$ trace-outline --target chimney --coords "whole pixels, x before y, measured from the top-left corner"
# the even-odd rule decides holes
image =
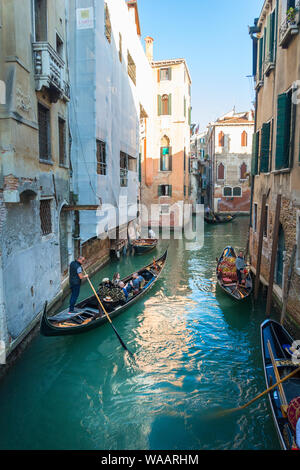
[[[154,39],[149,36],[148,35],[145,39],[146,45],[146,54],[147,58],[151,63],[153,60],[153,45]]]

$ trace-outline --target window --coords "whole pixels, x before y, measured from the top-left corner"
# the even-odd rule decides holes
[[[136,67],[135,63],[132,58],[129,52],[129,50],[127,54],[128,58],[128,74],[131,79],[136,86]]]
[[[224,180],[225,178],[225,168],[223,164],[224,163],[220,163],[218,166],[217,171],[217,179],[220,180]]]
[[[160,206],[160,210],[161,214],[169,214],[170,210],[170,206],[166,204],[164,204]]]
[[[40,42],[47,41],[47,0],[35,0],[34,4],[35,16],[35,40],[36,42]]]
[[[261,130],[261,136],[260,157],[260,171],[264,173],[269,172],[270,162],[270,138],[271,124],[269,121],[268,123],[264,123]]]
[[[167,95],[167,94],[163,95],[158,95],[158,115],[170,115],[172,114],[171,99],[171,94]]]
[[[42,235],[44,236],[49,234],[52,233],[51,211],[51,199],[45,199],[40,201],[40,218]]]
[[[50,113],[49,109],[39,103],[38,104],[38,115],[39,137],[39,156],[40,160],[45,161],[51,161],[51,155],[50,132]]]
[[[241,136],[241,146],[243,147],[247,147],[247,143],[248,137],[246,130],[245,132],[244,130]]]
[[[246,180],[247,178],[247,165],[244,161],[240,167],[240,179],[242,180]]]
[[[66,164],[66,124],[65,120],[59,117],[58,120],[59,141],[59,164],[63,166],[67,165]]]
[[[223,192],[224,197],[232,197],[232,188],[230,187],[224,187]]]
[[[265,223],[263,235],[266,239],[268,236],[268,207],[266,204],[265,209]]]
[[[172,72],[172,68],[168,67],[170,68],[163,68],[159,70],[159,76],[160,80],[171,80]]]
[[[171,147],[167,146],[168,147],[161,147],[160,152],[160,171],[172,171],[172,156]]]
[[[218,136],[218,139],[219,147],[224,147],[224,133],[221,131]]]
[[[172,186],[170,185],[159,185],[158,188],[158,196],[167,196],[171,197],[172,195]]]
[[[258,206],[257,203],[254,203],[253,208],[253,231],[256,232],[257,230],[257,210]]]
[[[258,160],[259,140],[259,135],[260,135],[259,131],[253,134],[252,152],[251,169],[251,173],[253,176],[258,174]]]
[[[106,163],[106,143],[99,140],[96,141],[96,142],[97,150],[96,148],[97,155],[96,153],[97,159],[97,174],[102,175],[106,175],[107,164]]]
[[[277,107],[277,126],[276,149],[276,170],[282,169],[289,168],[292,161],[293,139],[290,139],[291,135],[291,130],[294,124],[295,118],[295,105],[292,105],[292,90],[289,91],[278,96]]]
[[[241,197],[242,195],[242,191],[241,187],[234,187],[233,190],[233,197]]]
[[[56,33],[56,50],[58,54],[62,59],[63,57],[63,42],[60,36]]]
[[[111,24],[109,10],[107,5],[105,2],[104,7],[104,26],[106,39],[107,39],[110,44],[111,42]]]
[[[121,63],[122,61],[122,36],[120,32],[119,34],[119,59]]]
[[[127,187],[128,185],[128,155],[125,153],[121,151],[120,154],[120,186],[123,187]]]

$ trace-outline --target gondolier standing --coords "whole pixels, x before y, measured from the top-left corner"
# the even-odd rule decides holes
[[[71,262],[69,270],[69,281],[71,290],[71,294],[69,312],[70,314],[74,313],[74,309],[80,292],[81,280],[88,277],[88,275],[84,275],[83,272],[81,264],[86,260],[83,256],[79,256],[75,261]]]

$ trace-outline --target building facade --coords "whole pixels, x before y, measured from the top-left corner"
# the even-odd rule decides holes
[[[90,0],[71,0],[69,8],[69,56],[71,76],[70,124],[72,139],[71,155],[72,165],[72,183],[75,196],[78,227],[78,235],[83,255],[94,253],[101,260],[109,255],[109,250],[114,250],[118,253],[126,242],[129,223],[133,222],[137,217],[139,198],[139,154],[141,145],[140,136],[140,126],[142,122],[148,130],[146,122],[152,113],[153,101],[152,96],[153,82],[152,71],[141,43],[137,1],[116,0],[98,1]]]
[[[188,201],[191,191],[189,173],[191,108],[191,79],[185,59],[153,61],[153,41],[152,37],[146,37],[146,54],[152,69],[154,85],[153,106],[154,112],[151,137],[152,143],[142,155],[141,168],[141,188],[142,202],[146,209],[143,214],[143,225],[162,226],[182,226],[183,220],[182,211],[178,208]],[[170,208],[177,205],[174,211]]]
[[[63,207],[70,203],[68,125],[69,82],[66,52],[66,32],[65,1],[25,0],[21,9],[19,0],[11,0],[0,3],[0,79],[6,92],[0,106],[0,320],[1,340],[5,342],[8,353],[12,350],[27,333],[37,318],[46,300],[50,301],[58,295],[61,289],[61,274],[65,271],[72,256],[72,222],[67,214],[63,212]]]
[[[254,129],[254,116],[252,111],[237,114],[234,110],[219,118],[216,122],[209,124],[208,128],[207,147],[210,168],[209,194],[209,206],[214,212],[223,213],[240,213],[249,214],[250,210],[250,195],[249,174],[251,166],[252,146],[252,141]]]
[[[253,42],[253,66],[256,89],[256,120],[252,170],[253,190],[252,216],[250,234],[250,252],[253,269],[256,273],[260,233],[263,235],[261,255],[260,280],[268,287],[270,279],[275,300],[281,305],[287,288],[287,271],[291,270],[291,286],[288,296],[287,310],[290,318],[299,325],[300,319],[300,187],[299,145],[300,135],[300,114],[299,97],[300,63],[300,2],[287,0],[274,1],[266,0],[259,17],[250,31]],[[265,197],[265,204],[262,211],[262,204]],[[276,205],[279,210],[276,218]],[[276,262],[272,264],[272,255]]]
[[[207,190],[207,183],[209,175],[209,164],[207,150],[207,132],[199,132],[196,128],[196,132],[191,136],[190,146],[191,158],[190,163],[191,167],[190,171],[191,175],[191,199],[193,206],[193,212],[195,212],[195,208],[196,204],[201,204],[208,205]]]

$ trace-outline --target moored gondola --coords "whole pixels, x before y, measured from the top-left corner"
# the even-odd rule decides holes
[[[139,239],[132,241],[132,246],[134,247],[135,253],[136,254],[141,255],[155,249],[158,243],[158,239]]]
[[[209,224],[223,224],[231,222],[238,216],[236,215],[230,215],[222,217],[218,216],[218,218],[217,218],[214,216],[206,216],[205,214],[204,218],[205,222],[206,222]]]
[[[108,321],[107,317],[100,307],[95,295],[94,295],[80,302],[76,305],[74,314],[69,314],[67,309],[53,316],[48,317],[46,305],[43,313],[40,326],[41,335],[48,336],[73,335],[82,333],[99,327]],[[167,249],[163,256],[137,271],[145,280],[145,284],[139,292],[131,297],[125,302],[110,303],[101,298],[103,305],[111,319],[115,317],[133,304],[154,286],[161,274],[166,262],[167,256]],[[126,284],[132,279],[132,274],[121,280]]]
[[[294,340],[282,325],[272,320],[267,320],[261,324],[261,344],[265,378],[267,387],[271,386],[300,366],[300,358],[297,360],[300,351],[293,347]],[[269,392],[269,401],[276,430],[279,438],[280,444],[283,450],[289,450],[296,447],[296,425],[297,421],[300,417],[300,372],[293,377],[288,379],[283,383]]]
[[[237,273],[235,263],[236,259],[236,255],[234,249],[228,245],[223,251],[221,256],[217,262],[217,266],[216,270],[217,280],[218,284],[223,291],[231,297],[236,300],[244,300],[249,297],[251,293],[253,288],[253,284],[250,270],[247,267],[244,272],[244,278],[242,282],[242,285],[238,285]]]

